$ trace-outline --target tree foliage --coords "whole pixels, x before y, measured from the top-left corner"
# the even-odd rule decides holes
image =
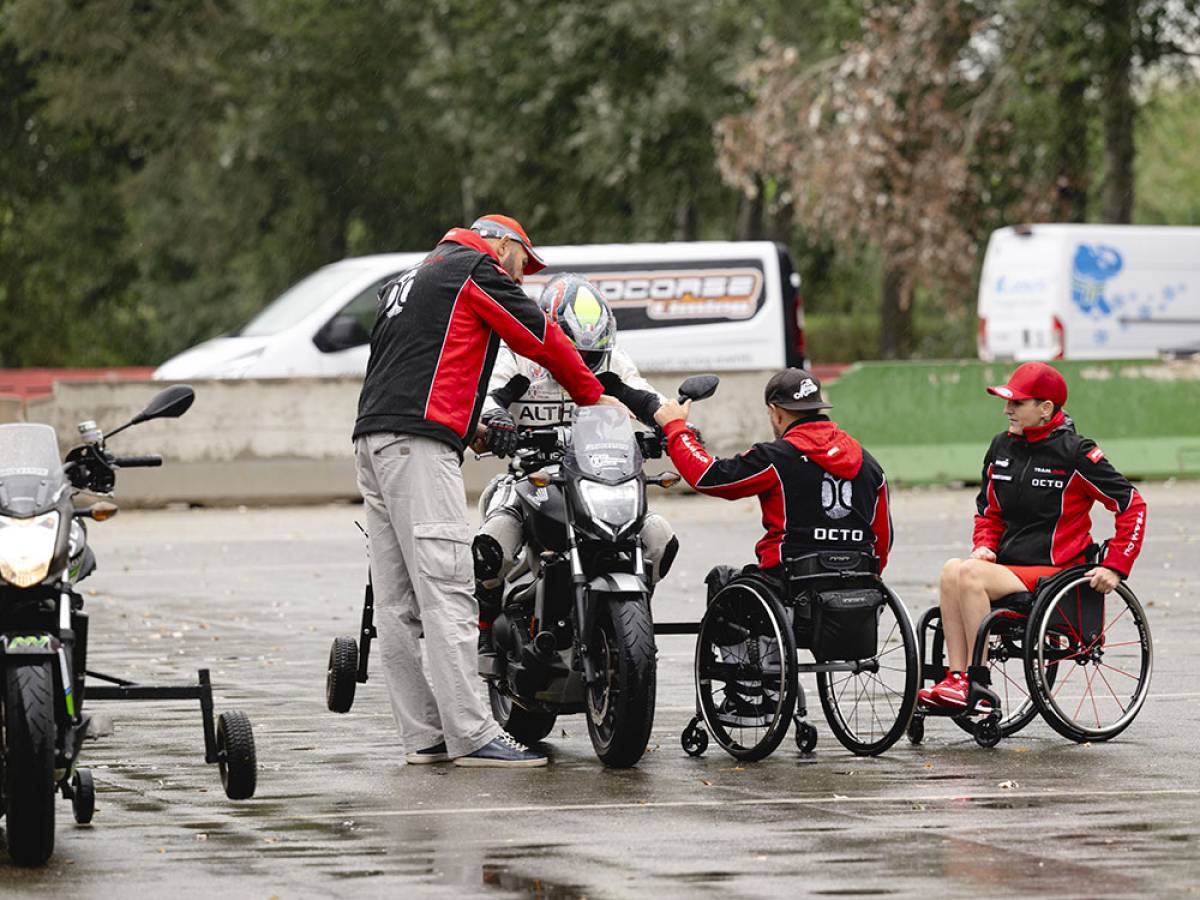
[[[1196,49],[1195,0],[814,1],[802,10],[786,0],[563,0],[532,6],[458,0],[0,0],[0,366],[150,363],[240,324],[274,295],[317,266],[348,255],[428,248],[446,228],[500,208],[520,217],[540,243],[767,237],[789,242],[801,266],[813,310],[867,310],[858,286],[877,276],[885,286],[884,352],[905,354],[916,301],[963,316],[981,242],[995,225],[1034,215],[1079,219],[1098,214],[1113,176],[1095,174],[1106,153],[1122,165],[1109,115],[1112,59],[1126,53],[1130,97],[1149,96],[1173,118],[1190,109],[1145,88],[1160,72],[1187,81],[1186,55]],[[1147,197],[1135,206],[1168,221],[1178,207]],[[1128,21],[1128,41],[1115,41],[1108,23]],[[1164,111],[1153,120],[1163,140],[1174,126]],[[1146,177],[1138,188],[1155,192],[1162,179]]]

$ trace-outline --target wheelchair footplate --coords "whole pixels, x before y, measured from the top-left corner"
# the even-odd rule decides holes
[[[214,721],[212,688],[209,669],[199,669],[197,683],[176,685],[147,685],[89,670],[84,674],[88,677],[104,684],[87,684],[84,695],[88,701],[120,700],[142,701],[199,700],[203,731],[206,763],[218,765],[221,781],[227,797],[236,800],[252,798],[256,790],[257,770],[256,751],[252,727],[248,715],[239,711],[224,712]]]
[[[951,718],[972,735],[981,747],[995,747],[1003,736],[999,725],[1003,716],[1001,699],[991,688],[991,672],[988,666],[972,666],[967,669],[968,688],[965,708],[922,706],[918,705],[906,731],[911,743],[918,744],[924,739],[924,719],[928,717]],[[940,671],[932,670],[925,675],[925,679],[937,684],[946,676],[946,670],[943,666]]]

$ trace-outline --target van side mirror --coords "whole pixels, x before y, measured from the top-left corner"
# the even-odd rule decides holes
[[[691,376],[684,380],[678,390],[681,402],[685,400],[698,401],[712,396],[715,392],[720,381],[719,376],[710,374]]]
[[[336,352],[367,344],[370,340],[370,336],[357,318],[346,314],[338,314],[322,326],[313,337],[313,342],[317,348],[323,352]]]

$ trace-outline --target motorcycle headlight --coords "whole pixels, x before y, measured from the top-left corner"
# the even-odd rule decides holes
[[[56,511],[29,518],[0,516],[0,578],[18,587],[24,588],[41,582],[47,575],[53,558],[60,519],[60,514]]]
[[[637,519],[640,512],[641,494],[638,481],[634,479],[618,485],[608,485],[587,481],[578,482],[580,496],[592,520],[614,536]]]

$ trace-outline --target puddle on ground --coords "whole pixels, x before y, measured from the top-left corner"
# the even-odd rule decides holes
[[[504,866],[485,863],[482,869],[482,883],[485,887],[523,893],[544,900],[568,900],[568,898],[581,898],[587,895],[587,890],[579,885],[553,882],[536,877],[517,873]]]

